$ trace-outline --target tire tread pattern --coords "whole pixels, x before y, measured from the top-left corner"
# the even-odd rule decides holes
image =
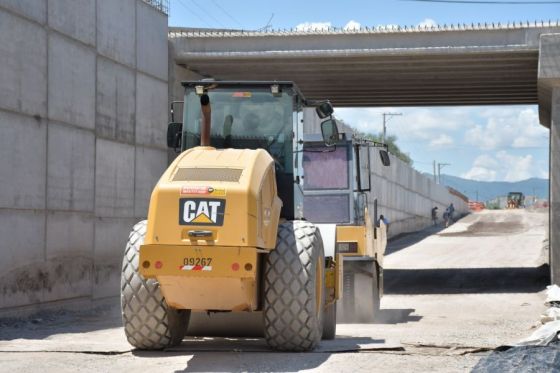
[[[265,337],[268,344],[274,349],[284,351],[309,351],[315,348],[322,338],[322,307],[317,313],[316,306],[316,270],[317,256],[321,257],[324,265],[323,243],[318,228],[306,221],[290,221],[279,225],[276,248],[267,255],[264,278],[264,313]],[[320,304],[324,304],[324,298]]]
[[[144,240],[147,222],[143,220],[136,224],[130,233],[123,260],[121,279],[121,296],[122,316],[125,332],[128,342],[136,348],[149,350],[160,349],[179,344],[183,338],[187,319],[186,311],[179,311],[172,309],[167,305],[156,280],[143,278],[138,271],[139,267],[139,249]]]

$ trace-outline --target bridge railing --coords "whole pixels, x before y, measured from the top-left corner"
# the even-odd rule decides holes
[[[169,15],[169,0],[143,0],[145,3],[153,7],[158,10],[167,15]]]

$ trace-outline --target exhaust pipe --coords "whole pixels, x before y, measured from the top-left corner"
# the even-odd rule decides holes
[[[206,94],[202,94],[200,98],[201,106],[202,119],[201,128],[201,139],[200,146],[210,146],[211,114],[211,108],[209,96]]]

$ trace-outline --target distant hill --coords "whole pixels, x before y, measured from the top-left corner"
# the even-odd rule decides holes
[[[476,200],[477,192],[479,201],[487,201],[500,196],[505,196],[510,192],[521,192],[526,195],[535,195],[540,199],[549,199],[549,183],[548,179],[533,178],[517,182],[490,182],[471,180],[449,175],[441,175],[442,184],[449,186],[468,196],[470,200]]]

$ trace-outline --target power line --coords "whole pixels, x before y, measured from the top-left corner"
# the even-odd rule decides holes
[[[432,165],[433,163],[433,161],[428,162],[424,161],[420,161],[415,159],[413,160],[414,162],[414,164],[427,164]]]
[[[192,8],[188,6],[181,0],[177,0],[180,5],[181,5],[191,13],[202,22],[207,26],[211,28],[212,27],[210,23],[209,23],[201,17],[199,13]]]
[[[560,4],[560,1],[507,1],[502,1],[480,0],[400,0],[398,1],[417,2],[425,2],[440,3],[463,4],[473,4],[496,5],[535,5],[556,4]]]
[[[237,19],[221,6],[214,0],[211,0],[214,5],[215,6],[220,10],[229,18],[236,23],[242,28],[243,28],[243,26]]]
[[[269,29],[270,27],[271,29],[271,22],[274,16],[274,13],[272,13],[266,25],[261,28],[256,30],[257,31],[264,31]]]
[[[191,0],[193,4],[199,8],[205,15],[213,20],[219,25],[225,28],[227,28],[224,24],[217,19],[210,13],[208,12],[198,4],[196,0]]]

